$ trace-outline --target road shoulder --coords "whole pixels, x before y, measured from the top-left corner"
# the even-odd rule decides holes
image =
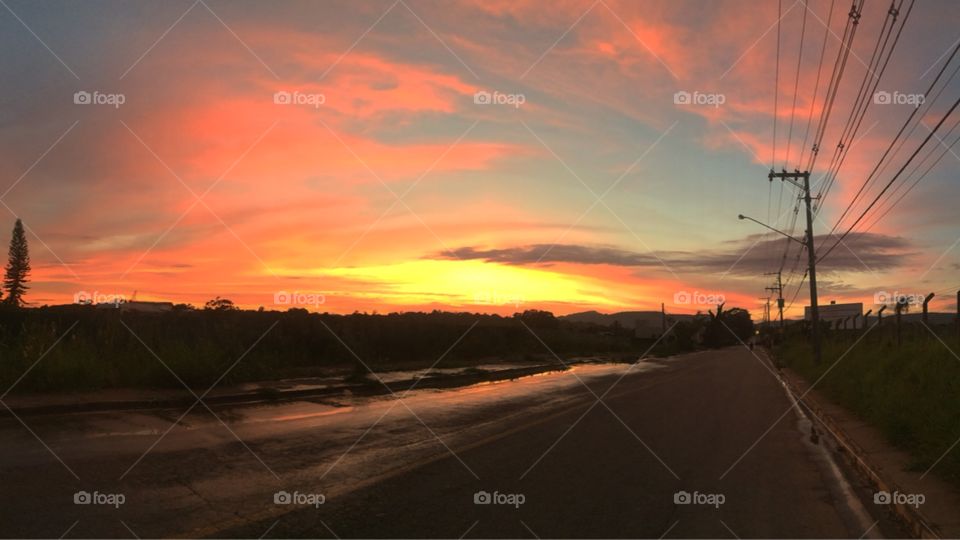
[[[846,457],[853,467],[871,483],[878,492],[909,494],[921,494],[926,498],[920,507],[907,504],[890,504],[889,509],[908,529],[916,538],[960,538],[960,515],[956,511],[960,506],[960,494],[950,485],[935,475],[911,469],[912,460],[909,454],[892,446],[878,429],[868,424],[831,400],[798,374],[786,367],[779,367],[781,375],[794,394],[801,397],[803,403],[817,419],[819,428],[830,432],[847,451]]]

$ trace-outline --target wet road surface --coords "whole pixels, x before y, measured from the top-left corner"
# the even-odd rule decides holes
[[[206,410],[202,404],[189,411],[152,411],[0,419],[0,535],[7,537],[343,537],[646,537],[871,537],[904,535],[872,501],[872,494],[835,458],[826,438],[810,443],[809,421],[798,412],[764,360],[741,347],[634,364],[578,366],[575,370],[452,390],[415,390],[399,399],[342,397],[322,401]],[[89,494],[93,504],[75,504],[78,491]]]

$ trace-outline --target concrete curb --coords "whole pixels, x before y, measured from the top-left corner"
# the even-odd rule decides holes
[[[437,389],[461,387],[486,382],[493,382],[514,379],[538,374],[566,370],[566,366],[550,364],[477,373],[470,373],[436,377],[416,378],[386,383],[374,381],[298,390],[280,390],[262,389],[246,392],[205,397],[203,401],[210,405],[238,405],[289,401],[338,395],[346,393],[364,396],[384,395],[406,391],[415,385],[415,389]],[[18,407],[12,406],[0,409],[0,417],[83,413],[186,408],[197,402],[193,395],[176,398],[64,403]]]
[[[774,355],[765,350],[766,355],[776,369],[779,378],[799,406],[809,412],[810,419],[815,425],[820,424],[837,442],[844,451],[842,453],[846,461],[877,491],[893,492],[902,491],[901,486],[877,472],[877,468],[871,464],[865,453],[853,439],[846,434],[830,414],[825,411],[809,394],[805,395],[781,370],[772,360]],[[942,538],[942,533],[918,508],[900,503],[886,505],[915,538]],[[796,398],[803,396],[802,401]]]

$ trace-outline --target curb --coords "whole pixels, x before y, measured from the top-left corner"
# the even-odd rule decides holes
[[[553,364],[516,368],[487,372],[462,374],[437,377],[423,377],[385,383],[374,381],[300,390],[283,390],[261,389],[255,391],[206,397],[202,400],[209,405],[239,405],[291,401],[350,393],[354,395],[369,396],[383,395],[406,391],[415,385],[416,389],[438,389],[462,387],[481,383],[508,380],[550,372],[565,371],[567,367]],[[125,411],[184,408],[195,404],[197,398],[191,395],[180,398],[66,403],[20,407],[7,407],[0,410],[0,417]]]
[[[890,493],[901,490],[899,485],[883,477],[869,462],[863,450],[840,427],[830,414],[823,410],[812,397],[806,395],[781,373],[781,369],[772,361],[774,355],[769,351],[765,351],[768,358],[776,369],[778,377],[798,406],[810,413],[810,420],[815,424],[821,424],[838,443],[846,462],[852,466],[876,491],[884,491]],[[894,515],[915,538],[942,538],[941,531],[917,508],[899,503],[886,504]],[[803,396],[802,401],[796,396]]]

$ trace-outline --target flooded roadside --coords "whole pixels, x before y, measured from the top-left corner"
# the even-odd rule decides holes
[[[213,517],[211,513],[243,514],[247,520],[290,511],[291,507],[270,504],[276,492],[321,493],[330,500],[393,474],[451,455],[458,448],[502,434],[506,426],[536,421],[593,397],[583,385],[637,375],[664,368],[661,362],[645,361],[635,364],[581,364],[563,372],[552,372],[452,389],[422,389],[381,396],[338,395],[315,400],[241,406],[214,407],[212,412],[200,405],[189,411],[111,412],[29,417],[29,425],[37,440],[14,419],[0,419],[0,434],[6,442],[0,450],[5,484],[22,486],[15,496],[3,496],[4,514],[30,513],[37,500],[61,509],[66,517],[78,512],[71,499],[78,489],[125,494],[125,512],[150,530],[169,531],[165,518],[172,510],[178,514],[178,530],[198,531],[216,521],[239,519],[227,516]],[[111,509],[86,509],[84,515],[102,512],[105,519],[117,513]],[[38,483],[37,477],[56,480]],[[465,463],[464,474],[471,474]]]
[[[192,406],[202,394],[206,404],[217,406],[241,405],[268,402],[307,400],[348,394],[372,396],[390,394],[416,388],[457,388],[479,383],[522,378],[530,375],[565,370],[574,365],[589,364],[623,363],[623,359],[596,356],[541,363],[493,363],[447,368],[430,367],[415,369],[381,371],[357,374],[340,368],[324,375],[264,381],[209,388],[171,389],[115,388],[83,392],[35,393],[8,396],[4,402],[6,407],[0,410],[0,416],[55,415],[80,413],[174,409]]]
[[[249,438],[270,437],[282,432],[303,429],[339,428],[349,425],[366,425],[380,417],[385,417],[397,407],[397,397],[422,416],[442,418],[457,417],[494,404],[501,405],[508,401],[546,402],[552,400],[555,392],[598,377],[636,374],[659,368],[662,364],[646,361],[635,364],[583,364],[574,366],[568,371],[547,371],[511,379],[477,383],[458,388],[442,389],[416,388],[382,396],[364,396],[345,392],[320,399],[264,404],[216,407],[214,413],[236,430],[243,430]],[[30,423],[47,427],[50,440],[63,443],[112,437],[137,437],[161,433],[178,415],[174,411],[122,412],[99,412],[34,418]],[[221,425],[215,416],[199,405],[177,424],[187,432],[196,432]],[[383,375],[384,382],[406,381],[425,377],[427,370],[389,372]]]

